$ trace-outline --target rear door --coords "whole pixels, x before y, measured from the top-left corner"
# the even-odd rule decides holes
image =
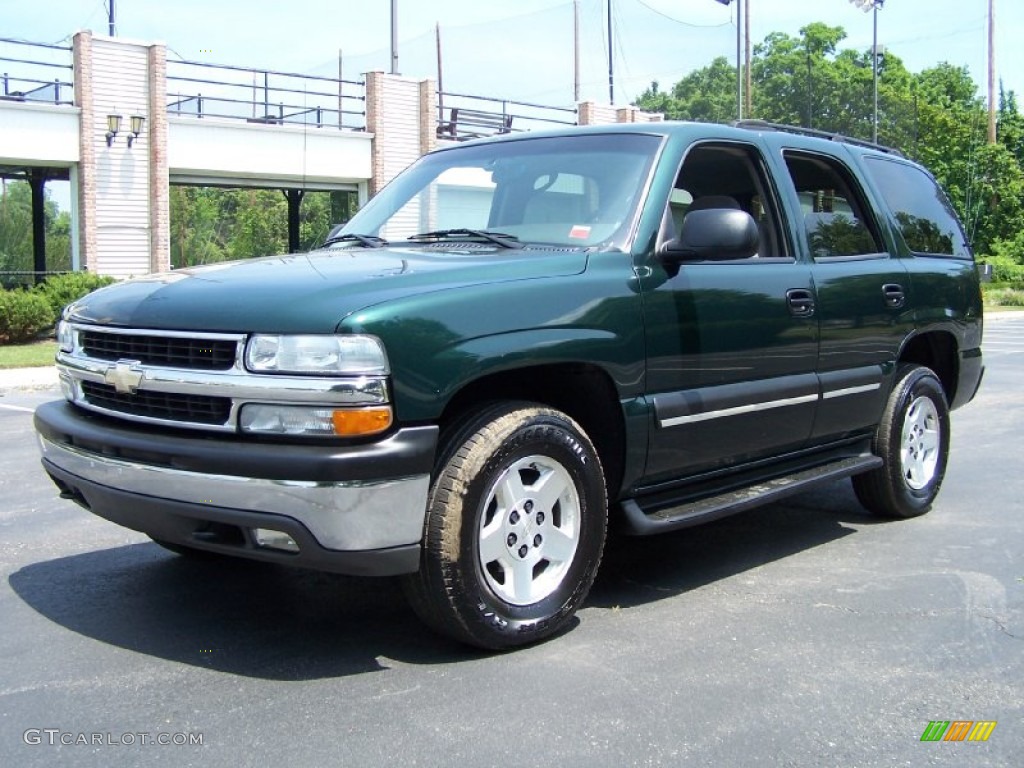
[[[802,149],[784,149],[782,155],[790,183],[786,196],[801,239],[800,245],[809,255],[817,299],[820,339],[818,366],[822,399],[811,438],[816,443],[851,435],[877,423],[889,389],[901,343],[914,325],[909,279],[904,262],[891,253],[880,224],[881,217],[846,162],[841,146],[834,155]]]

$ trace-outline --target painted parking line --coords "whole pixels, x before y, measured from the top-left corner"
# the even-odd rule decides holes
[[[0,409],[17,411],[21,412],[34,413],[35,408],[31,408],[20,406],[0,404]]]

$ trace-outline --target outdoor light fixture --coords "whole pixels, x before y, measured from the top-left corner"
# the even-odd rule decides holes
[[[105,135],[107,146],[111,147],[115,138],[120,131],[123,119],[122,115],[116,114],[109,114],[107,117],[107,124],[108,130]],[[127,144],[130,149],[135,141],[144,130],[145,117],[141,115],[130,115],[130,131],[127,137]]]
[[[885,0],[849,0],[853,5],[866,13],[873,12],[873,40],[872,49],[873,91],[872,141],[878,143],[878,62],[879,57],[878,34],[878,11],[884,7]]]
[[[129,149],[132,147],[134,139],[138,138],[143,129],[145,117],[140,115],[132,115],[130,118],[131,134],[127,139]]]
[[[112,146],[113,141],[117,134],[120,130],[122,119],[121,115],[115,114],[108,114],[107,119],[107,124],[108,130],[105,136],[108,147]]]

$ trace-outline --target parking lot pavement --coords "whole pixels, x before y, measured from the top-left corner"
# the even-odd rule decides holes
[[[757,766],[1019,766],[1024,748],[1024,475],[1019,469],[1024,410],[1023,316],[990,322],[985,329],[988,370],[977,400],[953,415],[953,448],[945,484],[932,513],[913,520],[887,523],[867,516],[845,482],[705,526],[651,539],[612,538],[592,594],[570,631],[539,646],[497,656],[468,651],[428,632],[412,617],[394,580],[353,579],[237,562],[190,563],[59,498],[39,466],[30,412],[58,390],[3,390],[0,425],[0,765],[293,766]],[[921,742],[931,721],[996,722],[986,742]]]
[[[983,345],[983,350],[986,358],[998,357],[1003,355],[1024,354],[1024,312],[1005,312],[986,315]]]

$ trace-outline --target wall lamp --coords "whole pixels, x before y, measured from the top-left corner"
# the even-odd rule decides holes
[[[108,147],[112,146],[113,141],[120,129],[122,119],[121,115],[115,114],[108,114],[107,119],[107,125],[108,129],[105,135]]]
[[[105,136],[108,147],[112,146],[114,140],[116,136],[120,131],[123,118],[118,114],[109,114],[107,117],[107,125],[108,129]],[[140,115],[132,115],[130,118],[130,132],[127,138],[127,144],[130,149],[135,139],[143,132],[145,117]]]

